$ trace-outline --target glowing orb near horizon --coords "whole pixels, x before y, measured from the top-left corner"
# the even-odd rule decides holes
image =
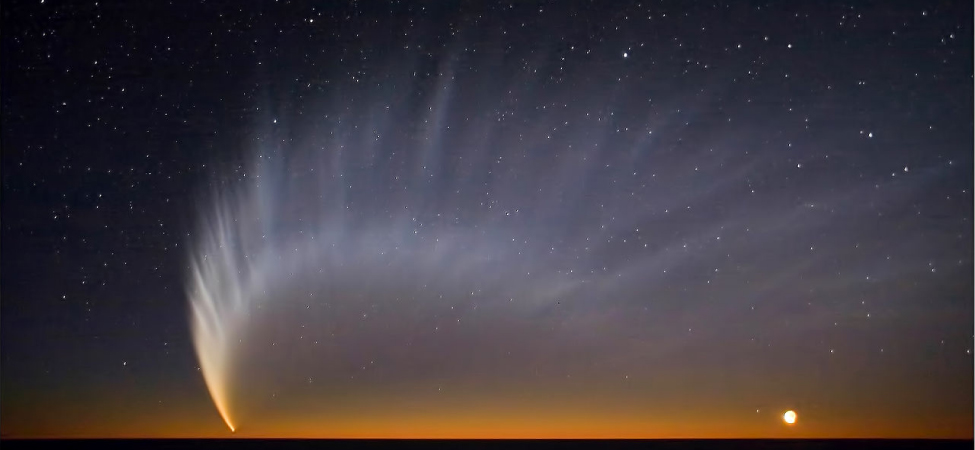
[[[797,415],[794,411],[791,410],[787,411],[783,414],[783,419],[785,423],[791,425],[795,424],[795,423],[797,419]]]

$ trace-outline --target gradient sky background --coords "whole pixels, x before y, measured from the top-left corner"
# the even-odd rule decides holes
[[[0,103],[2,107],[0,227],[0,425],[4,437],[230,437],[207,391],[190,333],[191,260],[203,260],[262,287],[246,289],[247,323],[240,328],[231,394],[238,436],[323,437],[973,437],[973,117],[972,2],[320,2],[72,2],[4,1],[0,26]],[[228,259],[215,259],[208,244],[230,238]],[[796,426],[784,426],[780,415],[791,408],[800,414]]]

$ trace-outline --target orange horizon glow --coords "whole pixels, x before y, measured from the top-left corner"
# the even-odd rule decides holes
[[[45,427],[25,427],[24,423],[4,421],[4,436],[11,438],[165,438],[364,439],[711,439],[864,438],[972,439],[971,417],[958,417],[953,420],[934,417],[927,420],[911,420],[907,417],[892,421],[855,423],[846,415],[819,417],[807,412],[802,423],[789,425],[783,422],[781,410],[756,413],[735,414],[717,407],[707,411],[691,408],[669,411],[640,411],[630,408],[614,411],[605,407],[587,408],[561,404],[547,409],[541,405],[523,405],[509,410],[498,408],[452,410],[448,408],[423,409],[411,412],[399,405],[391,411],[375,408],[341,410],[312,414],[288,410],[270,410],[260,414],[252,414],[231,433],[211,406],[192,401],[161,410],[126,411],[125,402],[113,402],[112,409],[95,411],[102,417],[79,417],[68,410],[63,415],[48,411]]]

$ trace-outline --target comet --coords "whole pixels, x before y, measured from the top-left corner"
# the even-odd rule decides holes
[[[619,258],[621,248],[653,211],[645,205],[672,203],[667,193],[644,197],[617,194],[605,187],[640,188],[635,149],[650,145],[641,134],[623,142],[599,120],[550,139],[550,130],[565,126],[558,115],[534,117],[539,109],[534,102],[516,102],[531,121],[500,121],[487,115],[475,120],[452,112],[462,103],[482,104],[485,111],[509,109],[508,88],[492,91],[476,79],[458,82],[451,67],[445,67],[437,89],[418,90],[421,100],[389,102],[394,92],[367,92],[357,101],[339,105],[308,129],[288,122],[287,111],[262,106],[265,116],[256,118],[245,160],[208,179],[189,240],[185,291],[188,298],[190,331],[202,378],[220,418],[233,433],[264,394],[261,376],[274,380],[276,372],[352,356],[289,342],[287,334],[297,318],[331,348],[353,349],[365,341],[391,370],[433,357],[437,363],[415,375],[418,384],[440,372],[465,373],[484,352],[526,352],[512,360],[533,361],[538,348],[556,348],[566,339],[589,339],[593,349],[616,338],[595,332],[611,321],[611,315],[590,314],[598,309],[626,310],[635,288],[654,280],[690,253],[676,244],[649,251],[645,245],[624,249],[629,255],[622,264],[608,264],[608,257]],[[492,329],[516,330],[528,345],[511,350],[496,347]],[[576,150],[556,159],[538,148],[543,145]],[[340,376],[349,361],[338,361],[327,375]],[[629,166],[625,183],[608,167]],[[416,79],[412,70],[403,70],[404,86]],[[439,326],[446,314],[453,314],[451,329]],[[595,139],[587,148],[576,148],[578,139]],[[323,332],[327,325],[344,331],[337,336]],[[684,193],[681,202],[693,202],[694,193]],[[406,352],[398,342],[415,342]],[[701,228],[700,240],[714,232]]]

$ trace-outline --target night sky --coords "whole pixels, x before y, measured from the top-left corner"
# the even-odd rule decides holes
[[[0,289],[0,427],[8,437],[973,437],[973,14],[971,2],[369,2],[208,1],[132,2],[4,1],[0,14],[0,148]],[[788,409],[799,415],[793,426],[782,421]]]

